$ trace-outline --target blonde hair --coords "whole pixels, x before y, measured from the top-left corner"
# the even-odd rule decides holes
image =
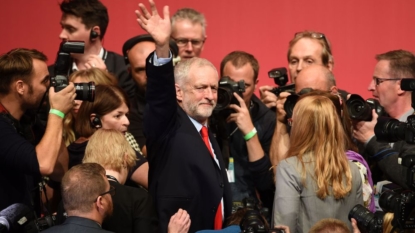
[[[128,170],[132,169],[136,163],[136,156],[135,152],[127,141],[122,133],[116,130],[103,129],[99,129],[90,138],[86,148],[85,153],[83,160],[83,163],[98,163],[106,169],[113,170],[117,172],[121,172],[122,167],[126,166]]]
[[[328,195],[332,195],[337,199],[343,198],[352,190],[352,178],[348,160],[345,154],[346,149],[344,129],[337,115],[336,109],[332,102],[329,98],[322,96],[308,96],[299,100],[296,104],[293,113],[293,123],[290,138],[290,146],[287,153],[288,157],[297,156],[302,166],[302,181],[305,186],[306,173],[305,160],[309,162],[308,155],[315,164],[313,177],[317,186],[316,194],[321,199],[325,199]],[[329,190],[332,186],[332,191]]]
[[[114,75],[111,74],[98,68],[92,68],[85,70],[80,70],[76,71],[69,76],[69,81],[73,82],[74,79],[78,77],[86,79],[89,82],[93,82],[97,85],[117,85],[117,80]],[[74,116],[70,113],[65,116],[63,128],[63,136],[66,146],[67,146],[76,140],[76,137],[74,129]]]

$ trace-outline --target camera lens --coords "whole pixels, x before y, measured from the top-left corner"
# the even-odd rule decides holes
[[[291,118],[292,117],[294,108],[297,101],[298,101],[299,95],[293,94],[286,98],[286,100],[284,104],[284,109],[286,113],[286,116],[287,118]]]
[[[260,213],[256,210],[247,210],[243,218],[240,223],[240,226],[244,233],[245,232],[250,232],[254,233],[259,232],[266,232],[265,225],[261,218]]]
[[[346,102],[347,107],[350,117],[355,120],[362,121],[371,121],[372,117],[372,111],[370,107],[363,98],[358,95],[354,94],[352,94]]]
[[[383,214],[380,216],[377,215],[377,217],[366,208],[359,204],[355,206],[354,206],[350,212],[349,213],[348,217],[349,219],[354,218],[357,222],[359,229],[363,232],[382,232]]]
[[[379,142],[395,142],[400,140],[404,140],[406,139],[405,134],[406,136],[406,123],[400,121],[396,119],[387,117],[379,117],[376,124],[374,129],[376,137]]]
[[[79,100],[92,102],[94,101],[95,93],[95,86],[94,82],[91,82],[87,83],[76,83],[74,84],[76,93],[76,98],[74,99]]]
[[[394,207],[398,207],[400,206],[399,204],[401,200],[401,195],[390,190],[384,192],[380,195],[379,202],[380,207],[386,212],[394,212]]]
[[[215,108],[215,110],[221,110],[226,109],[229,105],[233,96],[232,95],[232,91],[227,88],[219,87],[218,90],[217,104]]]

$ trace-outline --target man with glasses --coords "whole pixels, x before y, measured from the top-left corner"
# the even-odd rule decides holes
[[[177,11],[173,16],[171,20],[172,26],[172,31],[171,35],[172,39],[176,42],[179,48],[179,56],[182,60],[186,60],[195,57],[200,57],[206,38],[206,21],[204,15],[197,11],[193,9],[189,8],[182,8]]]
[[[394,50],[376,56],[377,63],[375,67],[374,73],[369,85],[368,90],[372,92],[373,97],[376,98],[389,116],[403,122],[406,122],[408,116],[413,114],[414,110],[411,105],[411,92],[401,90],[400,85],[403,78],[415,78],[415,56],[411,52],[403,50]],[[406,168],[402,166],[398,163],[398,159],[415,152],[415,145],[408,144],[404,141],[399,141],[392,144],[387,142],[378,142],[374,132],[374,129],[377,122],[378,115],[373,111],[373,117],[371,121],[362,121],[355,124],[354,136],[360,143],[360,153],[368,160],[370,164],[375,165],[372,169],[373,178],[375,182],[385,179],[385,178],[403,187],[407,188],[406,179]]]
[[[112,214],[113,208],[112,196],[115,195],[115,188],[111,187],[105,175],[105,170],[101,165],[94,163],[84,163],[72,167],[64,176],[61,184],[63,205],[68,217],[62,225],[55,226],[44,231],[47,233],[70,233],[74,232],[81,233],[86,232],[91,233],[110,233],[110,231],[103,230],[101,227],[104,219]]]

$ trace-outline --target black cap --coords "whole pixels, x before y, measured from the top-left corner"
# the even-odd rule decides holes
[[[131,38],[125,42],[122,48],[122,52],[124,57],[124,60],[126,65],[129,64],[128,55],[128,51],[137,44],[141,42],[147,41],[151,42],[155,42],[151,35],[147,34],[143,34]],[[173,57],[177,57],[178,55],[178,47],[174,40],[170,39],[169,43],[170,49],[173,55]]]

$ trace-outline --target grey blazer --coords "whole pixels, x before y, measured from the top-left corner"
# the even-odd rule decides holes
[[[352,230],[348,215],[349,211],[357,204],[363,204],[362,187],[362,182],[358,168],[356,165],[349,161],[352,175],[352,189],[349,195],[340,200],[335,200],[334,196],[328,196],[323,200],[317,197],[316,193],[317,187],[316,183],[311,174],[314,174],[314,162],[305,163],[307,174],[305,184],[307,185],[302,185],[301,170],[301,165],[296,157],[290,157],[280,162],[277,167],[276,178],[276,191],[274,199],[273,218],[273,224],[276,225],[282,224],[290,227],[290,232],[297,233],[308,232],[312,226],[320,220],[326,218],[335,218],[345,222]]]

